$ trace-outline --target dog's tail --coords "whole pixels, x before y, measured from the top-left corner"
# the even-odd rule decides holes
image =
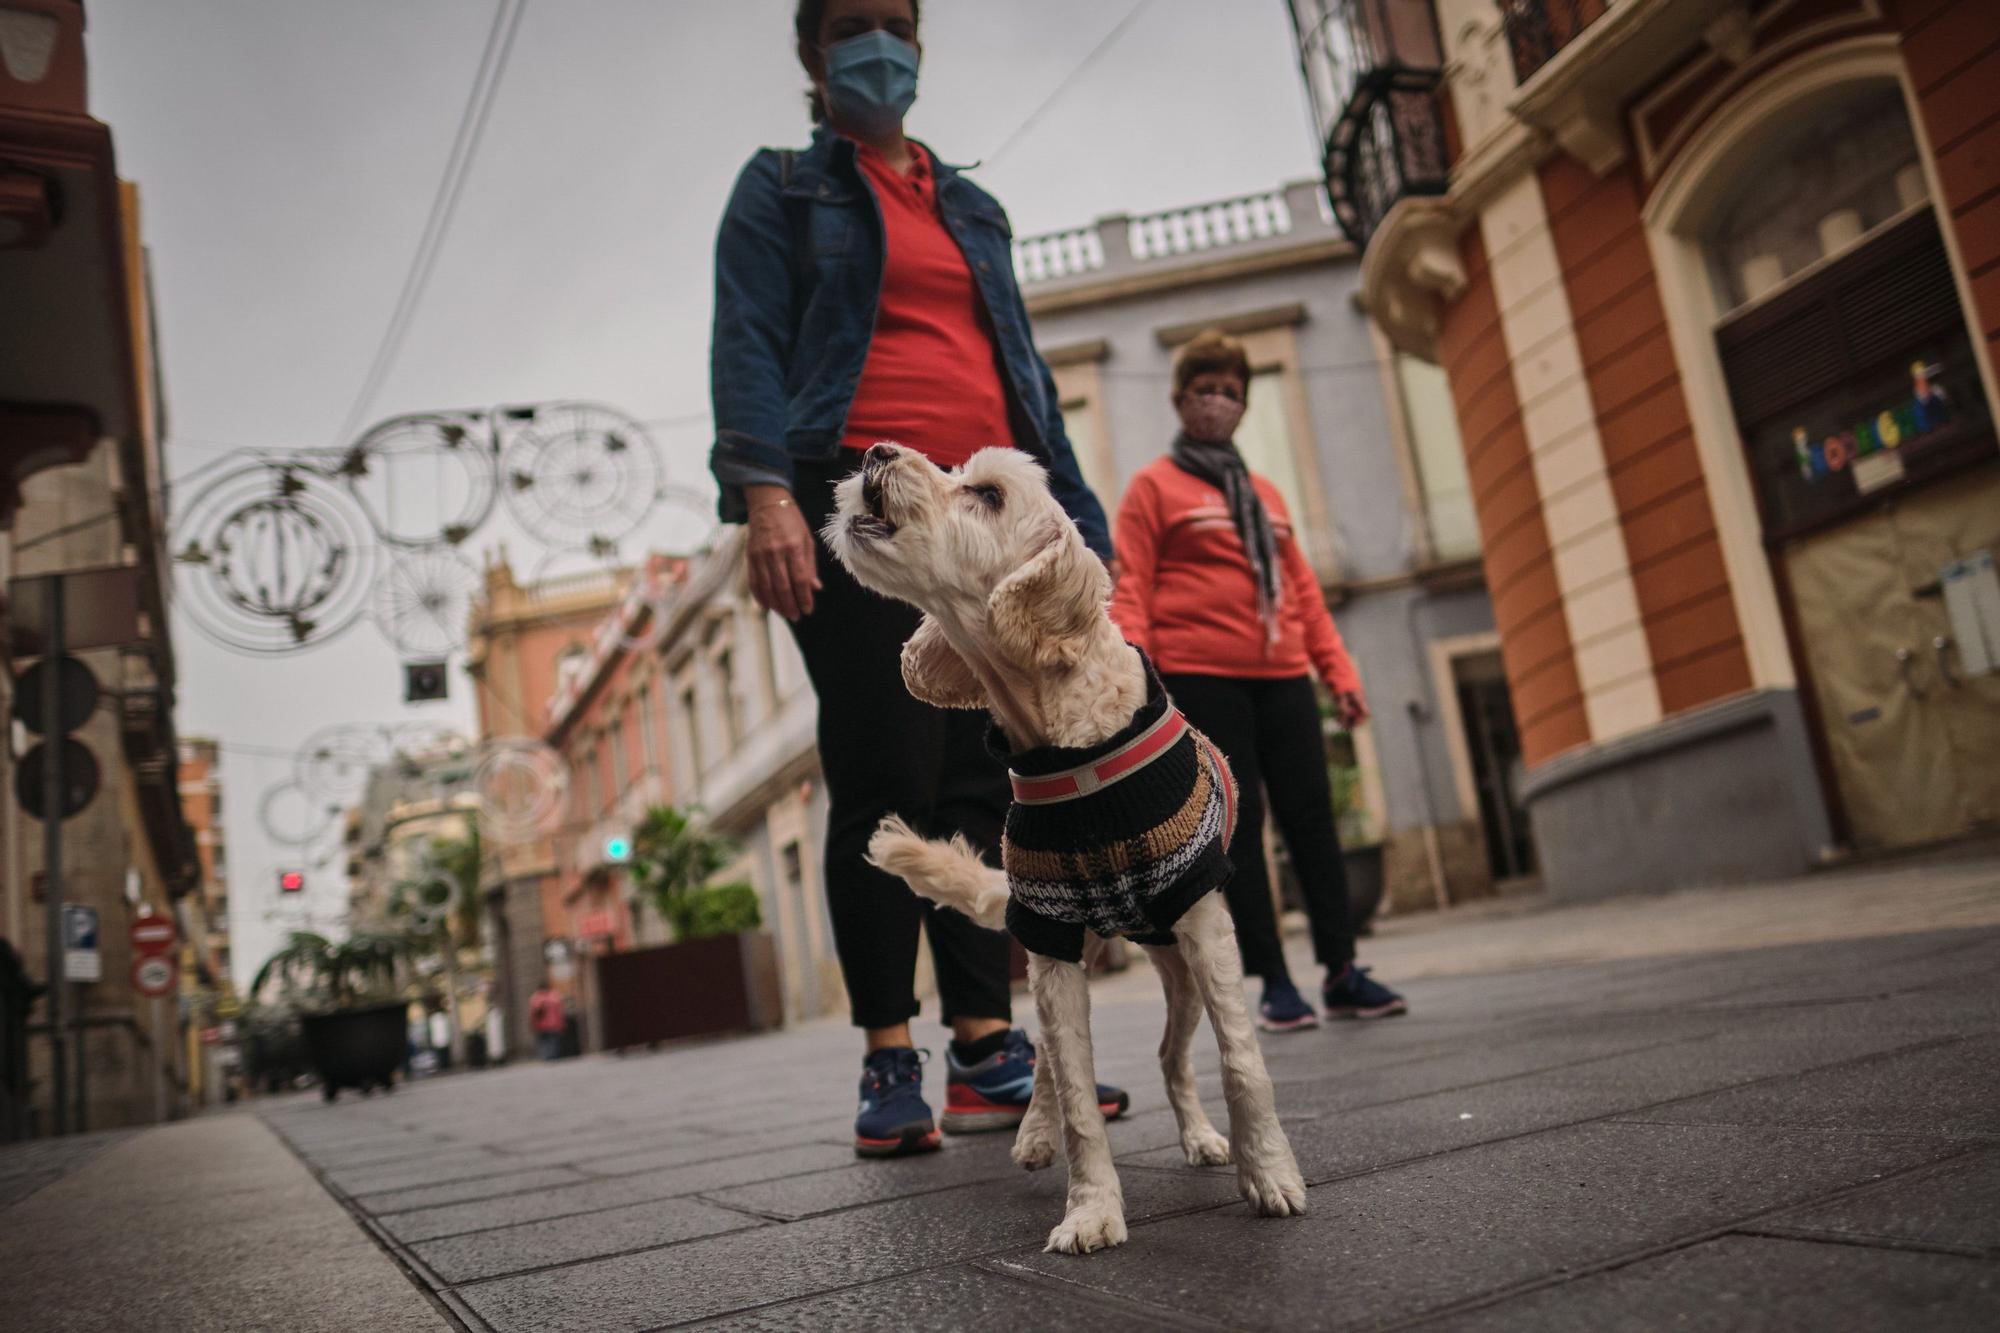
[[[1002,929],[1009,895],[1003,871],[985,864],[963,836],[954,836],[950,841],[921,839],[900,817],[892,815],[882,820],[868,845],[867,862],[903,879],[914,892],[942,906],[956,909],[984,927]]]

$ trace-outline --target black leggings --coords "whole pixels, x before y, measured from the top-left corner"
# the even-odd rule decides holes
[[[899,651],[920,620],[915,608],[877,595],[858,585],[821,541],[815,550],[821,582],[812,614],[791,626],[818,699],[818,749],[830,801],[824,871],[832,926],[855,1026],[882,1029],[918,1014],[914,975],[919,924],[930,941],[944,1022],[959,1018],[1011,1018],[1009,937],[918,897],[899,879],[864,862],[866,844],[884,814],[899,814],[925,837],[962,833],[990,857],[997,852],[1011,794],[1004,767],[984,748],[985,711],[939,709],[912,698],[902,680]],[[833,464],[799,466],[793,495],[815,534],[832,510],[832,484],[859,462],[859,452],[845,450]]]
[[[1345,875],[1332,806],[1318,701],[1309,676],[1268,680],[1179,674],[1162,676],[1167,689],[1186,718],[1224,751],[1241,789],[1237,831],[1229,853],[1235,870],[1226,892],[1246,972],[1270,980],[1287,978],[1271,892],[1262,836],[1266,796],[1303,891],[1317,960],[1336,971],[1354,958]]]

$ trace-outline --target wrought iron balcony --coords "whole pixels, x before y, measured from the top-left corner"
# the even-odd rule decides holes
[[[1502,0],[1503,18],[1517,83],[1524,83],[1607,11],[1611,0]]]
[[[1292,0],[1291,8],[1303,71],[1322,143],[1329,202],[1341,229],[1362,248],[1394,204],[1407,196],[1443,194],[1448,185],[1449,163],[1438,96],[1443,63],[1432,0]]]

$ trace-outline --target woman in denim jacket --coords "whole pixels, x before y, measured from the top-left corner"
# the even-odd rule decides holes
[[[930,940],[943,1019],[952,1028],[944,1131],[999,1129],[1018,1123],[1032,1090],[1032,1047],[1011,1019],[1008,937],[932,907],[863,859],[866,842],[882,815],[897,812],[929,836],[957,832],[996,850],[1010,795],[1004,769],[984,750],[981,715],[940,710],[912,699],[901,680],[899,656],[919,613],[862,590],[816,541],[836,484],[876,440],[897,440],[950,467],[983,446],[1014,446],[1035,455],[1092,549],[1109,560],[1108,526],[1066,440],[1052,377],[1036,351],[1012,266],[1009,222],[991,197],[902,132],[920,61],[917,0],[800,0],[795,20],[799,58],[812,79],[813,142],[805,151],[760,150],[741,171],[718,232],[711,375],[716,437],[711,459],[725,521],[748,523],[749,586],[760,603],[789,621],[819,699],[819,750],[829,798],[824,877],[854,1024],[867,1033],[855,1150],[869,1157],[935,1149],[939,1130],[921,1093],[921,1063],[910,1033],[919,924]],[[1125,1094],[1106,1087],[1100,1099],[1108,1115],[1123,1112]]]

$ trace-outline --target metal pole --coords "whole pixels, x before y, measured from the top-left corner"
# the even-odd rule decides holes
[[[166,1085],[167,1081],[166,1052],[163,1035],[164,999],[157,996],[153,1001],[153,1058],[155,1065],[155,1124],[164,1123],[167,1118],[166,1106],[167,1100]]]
[[[44,807],[43,818],[49,1032],[52,1058],[53,1130],[56,1135],[66,1134],[68,1127],[67,1011],[61,838],[62,742],[57,665],[65,654],[64,581],[60,574],[48,578],[46,637],[43,658]]]

